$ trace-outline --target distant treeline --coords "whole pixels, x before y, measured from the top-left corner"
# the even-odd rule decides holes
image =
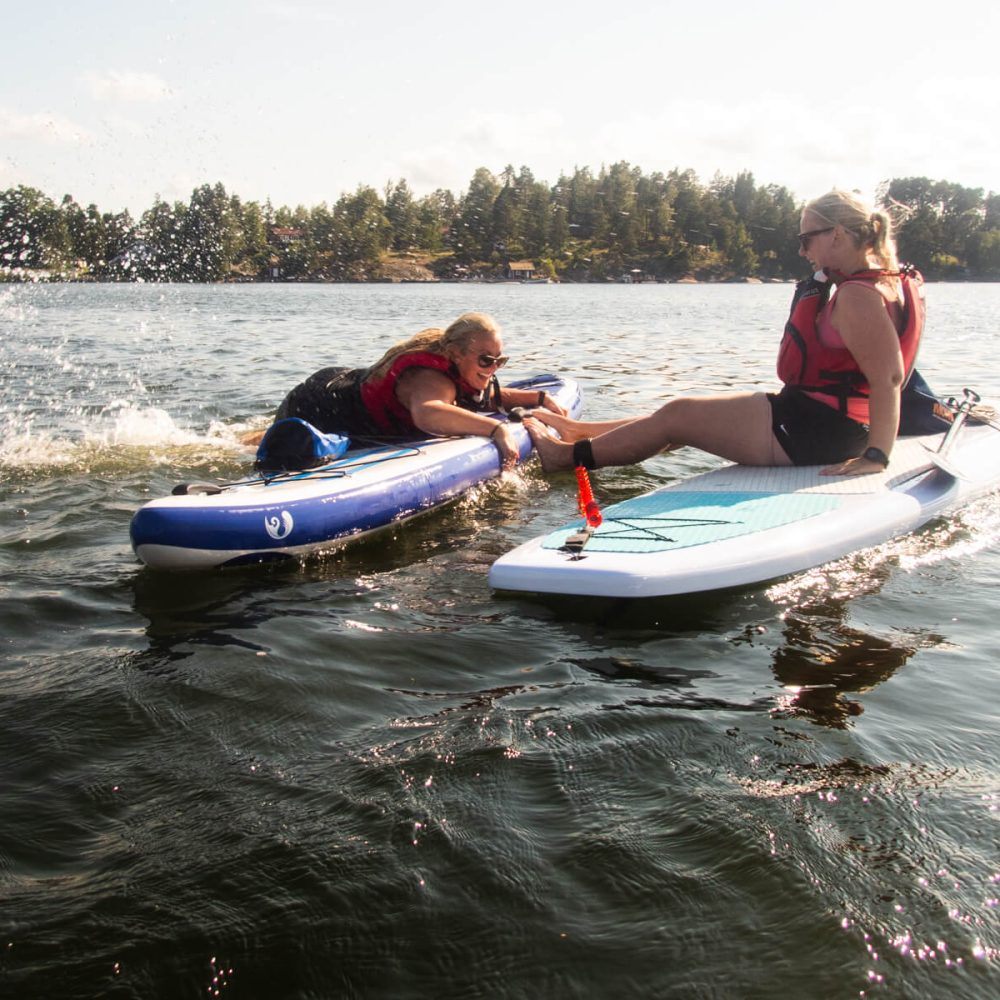
[[[366,185],[328,205],[290,208],[240,199],[219,184],[197,187],[186,204],[158,199],[137,221],[128,212],[104,213],[93,203],[84,209],[68,194],[58,203],[26,185],[0,191],[0,280],[46,276],[77,279],[205,282],[231,280],[373,280],[384,274],[387,259],[421,262],[439,278],[502,277],[512,261],[531,260],[538,275],[577,281],[673,279],[690,276],[704,280],[787,279],[803,274],[796,238],[801,206],[785,187],[756,184],[751,173],[715,178],[706,187],[691,170],[649,174],[621,161],[597,172],[584,167],[550,185],[536,180],[527,167],[494,173],[479,167],[463,195],[441,189],[417,199],[404,180],[389,183],[382,193]],[[886,181],[879,193],[880,203],[900,209],[900,256],[936,279],[1000,280],[1000,195],[923,177]]]

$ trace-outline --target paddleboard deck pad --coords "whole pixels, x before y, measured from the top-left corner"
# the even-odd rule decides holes
[[[751,585],[797,573],[908,532],[1000,485],[1000,431],[995,426],[968,421],[949,443],[946,455],[938,456],[944,435],[898,439],[886,473],[852,477],[820,476],[821,466],[764,468],[728,465],[603,509],[603,522],[580,543],[581,519],[525,543],[494,562],[489,574],[490,585],[497,590],[608,597],[652,597],[688,594]]]
[[[198,486],[181,494],[155,499],[136,512],[129,528],[136,556],[149,567],[164,570],[191,570],[301,558],[317,551],[342,546],[379,529],[402,522],[448,502],[501,472],[500,457],[496,444],[484,437],[428,438],[408,443],[352,449],[329,463],[305,471],[250,477],[232,483]],[[543,375],[510,383],[510,387],[545,390],[572,414],[579,414],[583,402],[578,383],[571,378]],[[529,435],[519,422],[511,425],[522,462],[533,452]]]

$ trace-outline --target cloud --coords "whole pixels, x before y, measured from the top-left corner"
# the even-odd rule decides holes
[[[25,115],[0,108],[0,139],[17,140],[40,141],[51,144],[80,144],[89,137],[87,131],[70,120],[57,115],[41,112]]]
[[[714,98],[679,96],[663,101],[655,110],[630,109],[622,116],[597,122],[576,156],[583,162],[626,160],[648,171],[692,167],[703,183],[710,182],[716,170],[728,177],[749,170],[758,184],[782,184],[798,197],[811,197],[835,186],[859,190],[868,198],[874,197],[878,184],[893,177],[924,176],[975,186],[995,187],[999,176],[994,165],[1000,161],[1000,140],[981,124],[1000,115],[1000,99],[991,95],[973,109],[957,99],[957,94],[987,93],[985,86],[973,87],[965,80],[961,86],[915,94],[911,102],[918,114],[905,107],[897,114],[886,114],[884,106],[863,90],[841,92],[838,113],[779,94],[741,92]]]
[[[143,72],[109,70],[102,73],[88,73],[82,79],[95,99],[101,101],[116,101],[132,103],[150,103],[164,100],[173,96],[173,92],[166,82],[154,74]]]
[[[458,124],[449,134],[436,137],[426,137],[418,149],[411,149],[383,165],[388,177],[405,177],[416,192],[423,193],[436,188],[444,188],[457,192],[464,191],[477,168],[486,167],[496,174],[509,164],[515,167],[528,166],[540,181],[547,180],[532,159],[532,152],[550,145],[550,137],[561,130],[563,123],[559,114],[549,111],[518,113],[491,112],[473,116]]]
[[[289,0],[272,0],[258,9],[258,13],[263,17],[271,18],[275,17],[298,23],[303,22],[341,24],[345,22],[345,17],[341,9],[332,9],[322,5],[298,2],[289,2]]]

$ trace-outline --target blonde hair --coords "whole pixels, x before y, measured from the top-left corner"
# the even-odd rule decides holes
[[[369,370],[366,379],[383,377],[396,359],[405,353],[428,352],[454,360],[456,355],[467,348],[474,337],[480,333],[499,333],[500,327],[493,318],[483,313],[470,312],[461,315],[444,330],[437,328],[428,328],[392,346]]]
[[[899,265],[892,217],[883,209],[874,209],[849,192],[834,189],[806,204],[804,210],[831,225],[842,227],[851,237],[858,248],[865,248],[876,260],[881,268],[888,271],[898,271]]]

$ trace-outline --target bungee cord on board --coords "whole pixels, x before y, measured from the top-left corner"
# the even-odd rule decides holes
[[[214,495],[230,489],[255,485],[267,486],[299,480],[312,479],[326,480],[343,478],[349,475],[352,470],[398,460],[408,456],[421,453],[421,448],[400,443],[396,451],[380,456],[371,453],[348,460],[341,460],[311,469],[297,470],[285,470],[271,474],[264,474],[252,479],[241,479],[218,483],[196,482],[177,484],[171,491],[173,495]],[[359,443],[375,448],[394,443],[388,440],[369,438],[354,438]],[[424,447],[435,442],[423,442]]]

